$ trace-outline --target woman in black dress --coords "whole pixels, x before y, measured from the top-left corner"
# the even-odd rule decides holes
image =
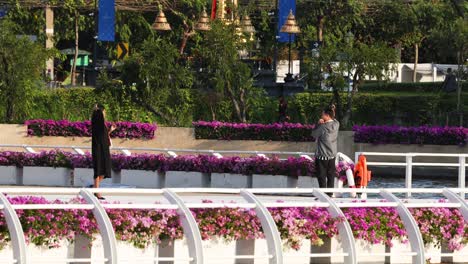
[[[105,123],[105,109],[101,104],[97,104],[94,109],[91,120],[92,132],[92,155],[94,174],[94,187],[99,188],[101,181],[106,178],[111,178],[111,165],[112,165],[110,153],[110,147],[111,143],[110,138],[110,133],[115,130],[115,126],[113,124],[109,130]],[[100,199],[104,199],[99,193],[94,194]]]

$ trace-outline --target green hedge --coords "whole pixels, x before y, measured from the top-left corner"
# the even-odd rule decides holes
[[[365,83],[360,87],[360,91],[367,92],[379,91],[384,92],[442,92],[442,88],[443,82],[435,82],[413,83],[405,83],[373,82],[368,82],[370,83]],[[462,82],[462,90],[467,92],[468,86],[468,82]]]
[[[456,102],[457,98],[455,94],[414,93],[369,93],[359,92],[354,96],[353,105],[353,114],[351,120],[353,124],[383,125],[394,124],[409,126],[430,125],[445,125],[446,113],[456,109]],[[291,122],[310,123],[316,122],[322,108],[327,104],[332,101],[332,94],[328,93],[302,93],[295,96],[289,100]],[[462,97],[463,98],[464,112],[468,114],[468,93],[464,93]],[[342,100],[346,100],[346,94],[341,95]],[[450,120],[455,122],[455,117]],[[465,127],[468,122],[465,120]],[[458,125],[454,123],[451,125]]]
[[[456,94],[434,93],[361,92],[355,95],[353,103],[353,115],[351,119],[352,124],[384,125],[389,124],[395,124],[408,126],[429,125],[445,125],[446,113],[456,109]],[[117,98],[109,93],[89,88],[43,90],[34,96],[27,119],[65,119],[76,121],[89,119],[92,107],[96,102],[100,102],[108,107],[107,115],[109,120],[120,121],[156,122],[163,125],[170,125],[159,119],[147,110],[132,102],[128,96],[121,96]],[[288,114],[291,118],[290,122],[305,123],[315,123],[323,107],[330,103],[334,97],[331,93],[302,93],[288,98]],[[248,121],[252,123],[272,123],[278,121],[278,98],[262,97],[254,101],[248,112]],[[193,107],[174,116],[184,116],[183,125],[190,126],[193,121],[204,120],[208,121],[212,119],[211,111],[204,101],[205,99],[194,90],[190,90],[185,100],[189,100]],[[230,101],[223,101],[216,106],[216,119],[225,122],[239,122],[233,113]],[[465,114],[468,113],[468,92],[462,95]],[[341,94],[342,100],[346,101],[346,93]],[[17,120],[18,124],[25,120]],[[459,125],[454,122],[450,125]]]
[[[153,121],[150,114],[140,107],[132,103],[130,98],[115,98],[110,93],[97,90],[93,88],[72,88],[68,89],[63,89],[43,90],[36,93],[32,101],[33,106],[31,112],[28,113],[29,119],[49,119],[60,120],[65,119],[73,121],[89,120],[93,106],[98,102],[106,106],[106,112],[108,120],[119,121],[134,121],[151,122]]]

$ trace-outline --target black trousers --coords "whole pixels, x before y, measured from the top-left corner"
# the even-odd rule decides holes
[[[337,173],[335,163],[335,158],[334,158],[330,160],[324,160],[316,159],[316,166],[317,176],[320,189],[321,188],[334,188],[335,178],[336,176],[337,178]]]

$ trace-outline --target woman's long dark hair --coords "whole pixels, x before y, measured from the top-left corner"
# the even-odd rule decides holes
[[[92,132],[93,137],[101,137],[104,133],[105,135],[105,120],[103,111],[105,110],[104,106],[99,104],[96,104],[94,108],[91,120],[91,124]]]

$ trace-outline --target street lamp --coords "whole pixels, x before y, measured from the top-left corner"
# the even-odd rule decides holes
[[[202,13],[196,25],[195,24],[195,29],[199,31],[209,31],[211,30],[210,19],[207,14],[206,9],[203,9]]]
[[[290,10],[290,12],[284,24],[281,28],[280,32],[283,33],[288,33],[289,35],[289,49],[288,62],[289,60],[288,69],[288,73],[284,79],[286,83],[289,82],[293,82],[294,78],[292,77],[291,68],[291,56],[292,34],[297,34],[301,32],[299,26],[298,26],[294,15],[293,14],[292,10]]]
[[[171,29],[171,27],[166,18],[164,13],[161,8],[156,18],[154,24],[153,22],[152,28],[157,31],[170,31]]]

